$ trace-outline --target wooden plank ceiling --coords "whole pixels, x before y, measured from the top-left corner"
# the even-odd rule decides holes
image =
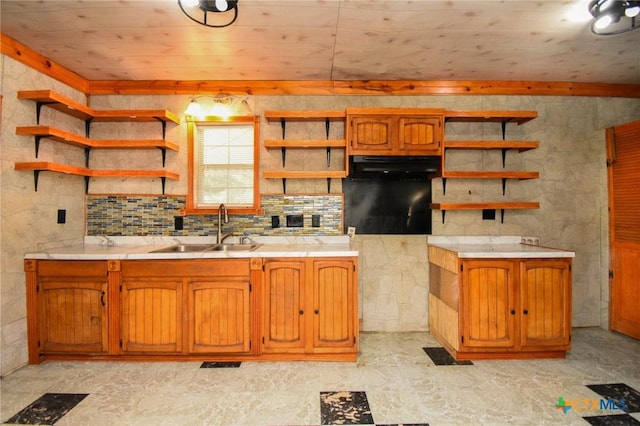
[[[640,30],[616,36],[595,36],[589,31],[589,21],[570,18],[577,7],[585,15],[588,1],[538,1],[516,0],[505,1],[357,0],[239,0],[239,19],[230,27],[218,29],[198,25],[183,15],[175,0],[149,1],[25,1],[1,0],[1,32],[89,80],[509,80],[640,84]]]

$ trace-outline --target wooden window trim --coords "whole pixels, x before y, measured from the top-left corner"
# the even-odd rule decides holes
[[[213,116],[206,116],[196,120],[187,118],[188,169],[188,187],[186,207],[184,213],[190,215],[209,215],[218,213],[218,208],[199,208],[195,205],[194,182],[195,171],[194,146],[194,128],[197,123],[207,122],[216,123],[253,123],[254,129],[254,157],[253,178],[254,182],[253,193],[253,206],[249,207],[238,207],[228,206],[228,214],[262,214],[259,186],[259,176],[260,126],[260,116],[235,116],[226,118],[222,118]]]

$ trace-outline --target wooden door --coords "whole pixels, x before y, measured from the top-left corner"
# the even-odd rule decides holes
[[[374,116],[365,116],[353,117],[350,121],[350,133],[349,137],[350,145],[350,154],[388,155],[394,148],[394,144],[397,139],[397,118],[386,116]]]
[[[211,353],[248,352],[250,348],[250,283],[245,279],[225,279],[217,281],[189,281],[188,286],[188,315],[189,319],[188,332],[189,353]]]
[[[640,120],[608,129],[606,133],[608,165],[610,236],[610,329],[640,340],[640,310],[637,305],[640,298],[640,144]]]
[[[516,319],[517,309],[516,282],[516,263],[512,261],[496,260],[464,260],[462,264],[462,288],[460,306],[462,320],[461,345],[468,348],[510,348],[515,346]]]
[[[106,301],[107,279],[71,277],[67,278],[59,278],[43,280],[39,285],[38,295],[39,301],[40,337],[40,352],[45,353],[57,352],[78,353],[103,353],[107,351],[107,306]]]
[[[335,352],[337,347],[352,350],[356,345],[355,331],[356,327],[356,300],[354,276],[355,264],[350,260],[335,260],[314,260],[313,265],[313,290],[314,294],[313,339],[314,352],[322,352],[324,348],[330,348],[330,352]]]
[[[144,278],[123,278],[121,294],[121,327],[122,351],[127,352],[160,352],[173,353],[182,351],[183,306],[182,291],[182,280],[175,278],[146,277]]]
[[[520,315],[521,344],[524,349],[547,349],[551,346],[568,349],[570,343],[571,325],[571,259],[566,260],[522,260],[520,268],[520,305],[518,314]]]
[[[417,116],[415,117],[400,117],[399,121],[398,144],[399,151],[403,154],[426,155],[440,155],[443,129],[442,124],[442,118],[438,117],[431,117]]]
[[[305,328],[306,318],[310,313],[306,312],[305,275],[305,261],[301,260],[267,260],[264,266],[264,281],[263,304],[264,319],[263,326],[263,351],[277,353],[300,353],[305,351]]]

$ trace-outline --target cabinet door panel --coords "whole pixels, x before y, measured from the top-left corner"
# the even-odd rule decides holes
[[[389,117],[375,117],[354,117],[351,121],[351,128],[350,145],[352,153],[384,153],[384,151],[391,151],[393,148],[393,142],[396,137],[396,119]]]
[[[122,335],[122,351],[141,352],[179,352],[182,348],[182,317],[183,313],[182,290],[182,282],[178,280],[173,280],[145,278],[145,281],[123,280],[122,291],[122,317],[121,321]]]
[[[327,261],[314,261],[314,351],[320,352],[322,348],[333,348],[342,347],[351,349],[355,346],[354,303],[355,296],[354,291],[355,287],[353,277],[354,266],[351,261],[327,260]]]
[[[304,329],[305,308],[304,304],[305,296],[305,268],[304,261],[273,261],[265,263],[265,286],[264,309],[265,320],[263,330],[263,346],[266,351],[276,351],[286,349],[293,351],[299,350],[303,351],[305,346]]]
[[[464,311],[463,330],[462,334],[464,341],[460,343],[467,347],[513,347],[515,343],[515,306],[516,302],[515,287],[515,272],[516,268],[513,262],[505,261],[481,260],[483,261],[463,261],[463,286],[461,306]]]
[[[39,298],[40,340],[42,352],[107,352],[107,314],[106,297],[107,281],[87,281],[77,278],[59,279],[40,283]]]
[[[439,118],[431,117],[405,117],[399,119],[399,150],[413,152],[417,154],[422,154],[439,155],[441,142],[441,122]]]
[[[568,345],[571,327],[570,322],[570,307],[571,297],[569,261],[555,260],[541,260],[537,261],[522,261],[521,266],[521,296],[522,318],[521,322],[522,336],[522,346],[545,346]]]
[[[189,312],[189,351],[193,353],[204,353],[248,352],[250,348],[250,294],[248,281],[221,281],[219,282],[190,282],[188,306]]]

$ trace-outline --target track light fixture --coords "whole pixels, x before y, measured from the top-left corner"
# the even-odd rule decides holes
[[[179,6],[183,13],[193,21],[205,26],[215,28],[221,28],[226,27],[234,23],[238,16],[238,0],[178,0]],[[232,13],[234,15],[229,22],[225,23],[230,17]]]
[[[591,30],[594,34],[601,35],[615,35],[634,30],[640,27],[640,23],[638,23],[637,18],[640,13],[640,1],[599,0],[592,0],[589,5],[589,11],[594,18],[594,20],[591,26]]]

